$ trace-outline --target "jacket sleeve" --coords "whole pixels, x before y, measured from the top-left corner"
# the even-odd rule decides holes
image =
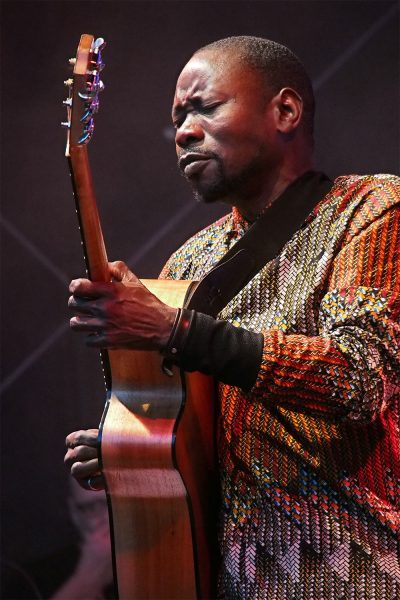
[[[327,290],[321,302],[319,316],[319,335],[312,337],[304,335],[286,334],[276,330],[264,331],[264,342],[260,369],[251,393],[262,397],[263,402],[286,404],[294,409],[362,421],[372,421],[400,390],[400,214],[400,207],[395,205],[388,209],[375,220],[370,214],[358,219],[350,229],[341,249],[335,258]]]

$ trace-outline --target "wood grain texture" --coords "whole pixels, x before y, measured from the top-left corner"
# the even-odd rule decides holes
[[[184,600],[213,597],[214,580],[216,503],[216,469],[214,427],[215,399],[214,380],[198,373],[182,375],[177,368],[171,378],[162,372],[162,356],[157,352],[117,351],[108,352],[112,376],[112,389],[102,425],[101,442],[102,467],[111,501],[112,518],[119,597],[123,600],[152,599],[179,599]],[[148,280],[143,283],[161,299],[172,306],[182,305],[190,282]]]
[[[88,158],[87,146],[70,146],[70,154],[68,158],[71,176],[71,182],[73,187],[80,229],[85,255],[85,261],[87,268],[89,277],[92,281],[105,282],[110,281],[110,275],[108,265],[107,257],[95,196],[95,191]]]

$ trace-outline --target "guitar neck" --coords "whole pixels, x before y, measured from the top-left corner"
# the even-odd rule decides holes
[[[85,260],[89,278],[94,281],[106,282],[110,280],[107,256],[99,216],[91,171],[86,146],[82,145],[71,148],[68,159],[76,206],[84,250]]]

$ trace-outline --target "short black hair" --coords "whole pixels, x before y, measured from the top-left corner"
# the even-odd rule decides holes
[[[311,81],[302,63],[292,51],[282,44],[263,38],[252,36],[232,36],[211,43],[198,49],[195,54],[210,50],[232,50],[238,60],[260,72],[265,78],[266,85],[271,92],[275,94],[285,87],[291,87],[299,94],[303,101],[303,115],[304,131],[312,136],[313,130],[315,107],[314,95]]]

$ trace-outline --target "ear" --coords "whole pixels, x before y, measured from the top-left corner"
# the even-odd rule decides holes
[[[277,130],[284,134],[291,134],[297,129],[301,121],[303,110],[303,101],[297,92],[291,88],[285,87],[274,97],[275,109],[275,114]]]

